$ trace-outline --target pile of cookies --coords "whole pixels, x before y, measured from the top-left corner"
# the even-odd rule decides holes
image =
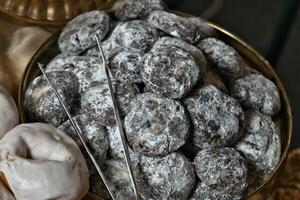
[[[279,162],[281,151],[281,144],[278,130],[271,117],[279,112],[281,105],[280,94],[275,84],[259,72],[249,67],[236,50],[219,39],[215,30],[200,18],[179,16],[166,10],[165,5],[159,0],[126,0],[113,14],[98,10],[82,14],[69,22],[62,32],[58,40],[58,45],[61,52],[47,66],[46,71],[76,121],[80,125],[86,141],[103,169],[118,199],[133,199],[134,195],[124,161],[122,147],[116,127],[112,104],[104,71],[104,65],[98,57],[95,35],[100,35],[105,56],[113,76],[113,86],[121,112],[140,194],[144,199],[175,200],[229,200],[242,199],[247,191],[247,187],[255,181],[253,175],[260,177],[272,172]],[[30,120],[50,123],[69,134],[80,147],[80,142],[59,103],[43,76],[33,79],[26,92],[24,105]],[[90,174],[90,191],[103,196],[103,185],[91,163],[87,158]]]

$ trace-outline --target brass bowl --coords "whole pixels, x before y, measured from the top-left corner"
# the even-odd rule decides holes
[[[282,146],[280,162],[274,171],[270,175],[263,177],[257,181],[248,189],[247,200],[259,193],[266,194],[271,190],[274,183],[280,174],[285,165],[288,149],[290,145],[292,134],[292,118],[291,109],[287,95],[283,85],[268,61],[249,45],[237,36],[223,28],[215,24],[210,23],[210,26],[216,30],[220,38],[228,44],[232,46],[236,49],[249,65],[262,73],[276,84],[280,92],[282,103],[282,107],[280,111],[273,119],[280,131],[281,143]],[[27,122],[26,114],[23,105],[25,92],[29,84],[37,75],[41,74],[37,66],[37,62],[46,64],[53,58],[60,53],[58,48],[57,41],[59,35],[59,31],[49,38],[35,54],[27,67],[21,83],[18,98],[18,104],[20,116],[22,122]],[[91,196],[86,199],[92,200],[101,198]]]
[[[114,4],[117,0],[0,0],[0,14],[1,14],[9,19],[15,20],[17,23],[32,24],[40,26],[50,27],[57,26],[62,26],[74,17],[83,12],[89,11],[95,9],[110,9]]]

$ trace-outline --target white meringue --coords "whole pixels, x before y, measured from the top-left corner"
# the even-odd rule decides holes
[[[0,170],[5,176],[9,185],[17,200],[44,200],[48,199],[57,200],[79,200],[83,198],[88,191],[89,187],[89,175],[86,163],[84,158],[75,142],[63,132],[51,125],[39,123],[34,123],[30,124],[22,124],[9,131],[0,141]]]
[[[9,93],[4,87],[0,85],[0,140],[4,135],[5,133],[17,125],[18,125],[19,121],[18,110],[13,98]]]

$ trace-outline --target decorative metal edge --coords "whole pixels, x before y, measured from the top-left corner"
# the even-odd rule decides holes
[[[18,15],[15,13],[9,10],[5,10],[4,8],[0,7],[0,15],[7,20],[11,21],[18,24],[25,25],[36,25],[38,26],[51,28],[56,27],[61,27],[63,26],[75,16],[61,20],[56,20],[40,19],[36,19],[24,16]],[[117,0],[109,0],[109,1],[100,6],[98,5],[96,5],[96,6],[93,10],[97,9],[106,10],[110,9],[115,5]],[[78,15],[84,12],[87,12],[87,10],[82,10],[75,15]]]

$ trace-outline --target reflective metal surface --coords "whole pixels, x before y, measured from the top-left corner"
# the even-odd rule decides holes
[[[7,18],[18,21],[18,23],[28,24],[28,23],[46,27],[53,26],[57,27],[63,25],[69,20],[81,13],[84,12],[95,9],[110,9],[116,0],[0,0],[0,13]]]

